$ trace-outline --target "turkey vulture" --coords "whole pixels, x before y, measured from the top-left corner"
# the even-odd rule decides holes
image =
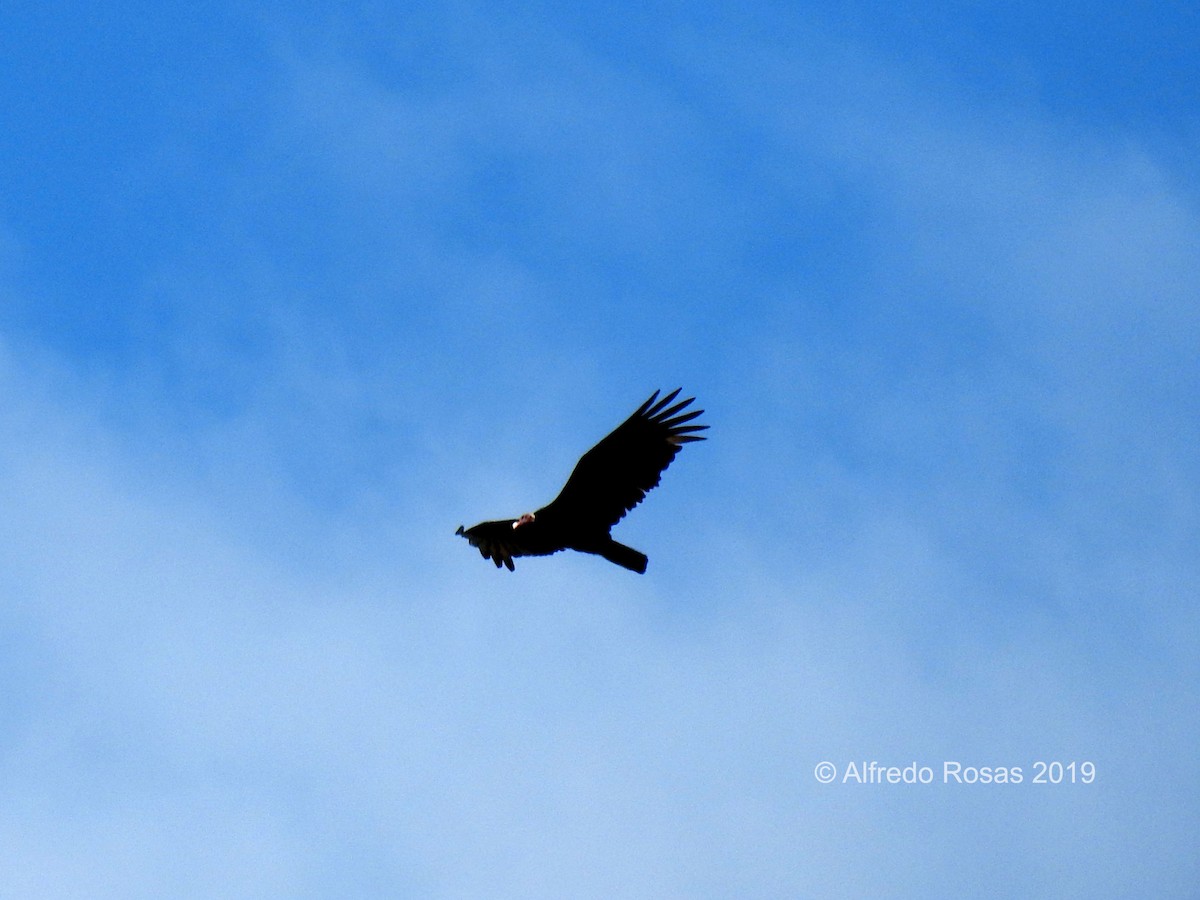
[[[692,397],[671,405],[679,392],[678,388],[660,400],[658,390],[622,424],[581,457],[559,495],[549,504],[520,518],[483,522],[467,530],[460,526],[455,533],[464,537],[499,569],[502,565],[514,571],[513,557],[547,555],[566,549],[599,555],[616,564],[638,573],[645,573],[648,559],[643,553],[617,542],[610,535],[610,529],[659,484],[660,477],[684,443],[706,439],[693,433],[707,429],[708,425],[686,424],[700,415],[704,410],[682,411],[694,401]]]

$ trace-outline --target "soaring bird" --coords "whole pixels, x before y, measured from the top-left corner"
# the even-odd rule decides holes
[[[660,399],[658,390],[623,423],[581,457],[558,496],[546,506],[518,518],[483,522],[466,530],[460,525],[455,534],[463,536],[499,569],[502,565],[514,571],[514,557],[547,555],[566,549],[599,555],[609,561],[640,574],[646,571],[648,559],[644,554],[613,539],[609,531],[659,483],[662,474],[685,443],[706,439],[695,433],[707,429],[709,425],[688,424],[704,410],[683,411],[694,401],[692,397],[671,405],[680,392],[678,388]]]

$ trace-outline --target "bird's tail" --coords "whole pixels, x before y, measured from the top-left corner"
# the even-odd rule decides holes
[[[644,574],[647,567],[648,557],[640,552],[611,539],[597,551],[608,561],[640,574]]]

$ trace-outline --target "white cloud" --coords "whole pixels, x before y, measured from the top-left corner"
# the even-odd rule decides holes
[[[4,562],[27,662],[15,671],[16,694],[41,694],[21,714],[5,716],[6,889],[49,896],[219,892],[240,895],[333,892],[357,871],[366,885],[450,894],[685,894],[715,889],[752,893],[975,889],[983,882],[951,864],[983,842],[1021,860],[1016,882],[1042,891],[1075,865],[1096,866],[1092,843],[1120,841],[1112,822],[1144,810],[1137,788],[1162,789],[1161,776],[1139,775],[1131,746],[1108,733],[1114,715],[1129,724],[1142,747],[1165,752],[1175,739],[1146,740],[1179,712],[1170,693],[1151,701],[1144,683],[1093,682],[1094,661],[1065,645],[1050,616],[1027,616],[989,636],[965,621],[954,594],[964,577],[908,521],[880,522],[819,572],[759,573],[740,550],[723,558],[722,597],[702,615],[686,616],[669,583],[632,579],[582,558],[523,564],[518,577],[492,571],[446,535],[435,555],[414,566],[421,528],[395,532],[395,559],[376,546],[352,566],[281,558],[205,503],[179,503],[178,485],[137,486],[124,480],[128,460],[93,451],[106,442],[69,410],[40,406],[20,412],[24,435],[72,434],[85,439],[7,443]],[[1096,755],[1103,783],[1095,791],[1011,793],[815,784],[809,772],[819,759],[1026,764],[1041,754]],[[1156,805],[1165,829],[1189,816],[1185,795]],[[1135,884],[1116,862],[1093,875],[1107,884]],[[1167,886],[1187,869],[1162,858]]]

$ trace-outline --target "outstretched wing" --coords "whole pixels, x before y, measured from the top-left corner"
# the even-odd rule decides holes
[[[476,547],[484,558],[490,558],[499,569],[504,564],[510,571],[514,571],[513,557],[523,555],[521,548],[513,536],[513,520],[500,520],[481,523],[466,530],[460,525],[455,534],[465,537],[472,546]]]
[[[565,549],[552,532],[548,534],[542,526],[531,519],[526,524],[524,515],[521,520],[508,519],[484,522],[467,529],[460,525],[456,533],[468,540],[470,544],[478,549],[483,557],[491,559],[497,567],[506,566],[510,572],[514,570],[513,558],[524,556],[545,556]]]
[[[658,485],[662,473],[670,464],[683,444],[705,438],[694,433],[707,429],[707,425],[687,424],[700,415],[704,410],[683,411],[695,400],[690,398],[671,405],[680,392],[679,388],[659,400],[658,390],[627,420],[585,454],[579,461],[559,495],[537,515],[608,530],[645,498],[646,493]]]

